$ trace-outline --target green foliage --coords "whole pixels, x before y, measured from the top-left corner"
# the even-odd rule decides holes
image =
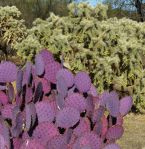
[[[30,27],[31,27],[33,21],[37,18],[39,18],[39,17],[44,19],[48,17],[50,12],[53,12],[58,15],[63,16],[68,14],[67,4],[71,2],[72,1],[64,0],[0,0],[0,6],[5,6],[9,5],[11,6],[13,5],[17,7],[22,13],[21,17],[25,20],[25,24]]]
[[[134,20],[144,22],[145,20],[145,0],[103,0],[103,3],[109,5],[108,13],[109,17],[115,16],[119,18],[125,17],[130,18]]]
[[[33,60],[36,54],[39,50],[37,50],[42,48],[42,45],[36,40],[34,36],[28,35],[28,37],[22,41],[20,45],[18,45],[16,44],[15,48],[17,51],[18,56],[20,56],[20,58],[23,54],[23,57],[22,57],[24,61],[31,60]],[[20,49],[22,50],[19,50]]]
[[[8,56],[8,54],[13,54],[13,47],[17,42],[21,42],[24,38],[26,35],[26,28],[23,23],[25,21],[21,20],[20,21],[20,17],[21,13],[20,12],[15,6],[11,7],[7,6],[8,7],[0,7],[0,52],[6,56]]]
[[[32,54],[31,50],[36,51],[40,50],[40,47],[45,47],[51,50],[55,55],[58,59],[62,52],[64,56],[65,66],[70,67],[71,71],[77,72],[80,70],[88,71],[99,91],[104,91],[104,89],[115,89],[122,93],[129,94],[133,95],[135,104],[138,111],[143,111],[145,108],[145,100],[143,99],[145,96],[145,78],[143,66],[143,58],[145,54],[145,23],[138,23],[129,19],[124,18],[122,19],[113,18],[107,19],[107,7],[103,5],[98,5],[94,8],[86,4],[80,3],[78,6],[73,3],[68,6],[69,10],[69,16],[63,17],[56,16],[52,12],[48,19],[44,20],[38,19],[34,21],[33,26],[28,32],[28,37],[24,41],[16,45],[19,53],[22,57],[30,59],[32,58]],[[36,42],[38,46],[33,42],[29,42],[30,34],[32,38]],[[27,48],[27,52],[23,51]]]

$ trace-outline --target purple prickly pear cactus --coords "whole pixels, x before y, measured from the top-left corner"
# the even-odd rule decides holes
[[[15,149],[92,149],[121,149],[115,142],[122,137],[124,131],[123,124],[123,119],[131,109],[133,102],[131,97],[127,96],[120,99],[118,95],[115,91],[109,92],[105,92],[101,94],[97,92],[95,87],[91,82],[89,75],[85,72],[78,72],[75,76],[70,70],[63,68],[61,64],[55,60],[51,52],[45,49],[36,54],[35,65],[28,61],[23,69],[17,69],[16,65],[10,62],[4,62],[0,64],[0,148],[4,149],[5,148],[9,149],[13,147]],[[16,81],[16,86],[15,88],[12,82]]]

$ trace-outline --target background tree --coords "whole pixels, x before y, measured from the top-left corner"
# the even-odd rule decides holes
[[[116,0],[104,0],[103,2],[104,4],[108,4],[109,5],[109,9],[108,13],[112,18],[112,16],[115,17],[113,16],[122,17],[128,17],[132,19],[136,19],[135,20],[143,22],[145,19],[145,0],[118,0],[120,1]]]

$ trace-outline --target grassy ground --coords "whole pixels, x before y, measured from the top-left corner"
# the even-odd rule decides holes
[[[145,115],[138,115],[130,114],[124,118],[124,124],[125,132],[123,136],[119,141],[118,143],[120,144],[121,148],[122,149],[145,149]]]

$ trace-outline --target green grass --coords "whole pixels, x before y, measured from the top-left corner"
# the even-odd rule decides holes
[[[127,115],[124,119],[124,129],[125,131],[123,137],[118,141],[119,145],[120,143],[121,149],[145,149],[145,115],[138,115],[131,114]]]

